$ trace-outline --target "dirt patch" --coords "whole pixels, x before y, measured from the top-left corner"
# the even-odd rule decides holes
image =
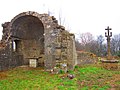
[[[109,82],[110,82],[111,89],[108,90],[120,90],[120,85],[119,85],[115,83],[119,81],[120,83],[120,74],[117,74],[112,77],[112,80],[108,81]]]
[[[5,79],[7,77],[7,73],[5,72],[0,72],[0,80],[3,79]]]

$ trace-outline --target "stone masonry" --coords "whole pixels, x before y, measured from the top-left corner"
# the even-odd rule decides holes
[[[74,67],[77,63],[77,57],[75,45],[75,36],[67,31],[66,31],[64,27],[60,25],[58,25],[58,22],[54,16],[50,16],[47,14],[40,14],[36,12],[30,11],[26,12],[24,12],[19,14],[12,19],[11,22],[4,22],[6,23],[2,24],[3,30],[3,34],[2,39],[0,43],[0,70],[3,70],[18,66],[23,65],[29,65],[29,61],[30,59],[37,60],[38,64],[38,66],[42,66],[45,67],[46,70],[53,70],[56,68],[62,69],[64,70],[65,69],[70,70],[68,69],[73,69]]]

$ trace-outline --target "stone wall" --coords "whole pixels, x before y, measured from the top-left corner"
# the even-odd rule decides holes
[[[49,43],[45,50],[46,50],[48,57],[45,58],[48,58],[49,60],[46,59],[45,66],[46,64],[46,67],[50,69],[50,68],[52,69],[57,67],[58,69],[58,65],[60,69],[64,67],[63,66],[64,64],[67,68],[68,69],[74,69],[74,67],[76,64],[77,58],[75,45],[74,41],[75,43],[75,38],[74,34],[70,34],[68,31],[67,32],[63,26],[58,26],[60,27],[55,27],[57,28],[50,32],[52,34],[50,35],[48,40],[51,40],[47,42],[49,42]]]
[[[56,67],[60,69],[66,68],[64,69],[73,69],[77,62],[76,50],[75,45],[75,36],[67,31],[66,31],[64,27],[60,25],[58,25],[58,22],[54,16],[50,16],[47,14],[38,14],[37,12],[27,11],[29,12],[24,12],[19,14],[12,19],[11,22],[7,22],[3,24],[2,23],[3,29],[3,34],[1,42],[5,44],[5,46],[4,51],[2,48],[0,55],[1,56],[0,60],[2,63],[5,58],[4,63],[8,63],[6,61],[7,59],[10,63],[5,66],[12,67],[13,67],[26,64],[27,65],[29,64],[29,60],[31,59],[35,59],[38,61],[38,65],[42,66],[43,65],[44,66],[46,70],[54,70]],[[4,64],[1,63],[2,67],[4,67]],[[10,64],[13,63],[12,66]]]
[[[96,57],[97,56],[92,53],[81,51],[77,51],[77,64],[79,65],[90,64],[94,64],[98,62],[98,58]]]
[[[22,65],[23,63],[21,60],[24,58],[22,57],[24,56],[13,53],[12,52],[10,48],[12,46],[8,45],[4,48],[2,47],[0,47],[4,49],[0,49],[0,71],[5,70],[18,66]]]

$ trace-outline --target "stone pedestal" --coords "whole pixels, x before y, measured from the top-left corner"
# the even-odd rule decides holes
[[[33,68],[37,67],[38,61],[37,63],[37,59],[29,59],[29,66],[31,67],[35,67]]]
[[[119,60],[101,60],[103,68],[110,70],[117,70],[119,67],[118,62],[119,64]]]

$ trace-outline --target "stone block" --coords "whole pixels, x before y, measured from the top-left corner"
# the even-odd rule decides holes
[[[61,43],[56,43],[55,46],[56,49],[61,49]]]
[[[60,60],[61,59],[60,55],[55,55],[55,60]]]
[[[102,67],[109,70],[117,70],[119,67],[119,60],[101,60],[102,64]]]
[[[62,43],[62,48],[67,48],[67,43]]]
[[[29,59],[29,66],[31,67],[35,67],[33,68],[37,67],[37,59]]]

